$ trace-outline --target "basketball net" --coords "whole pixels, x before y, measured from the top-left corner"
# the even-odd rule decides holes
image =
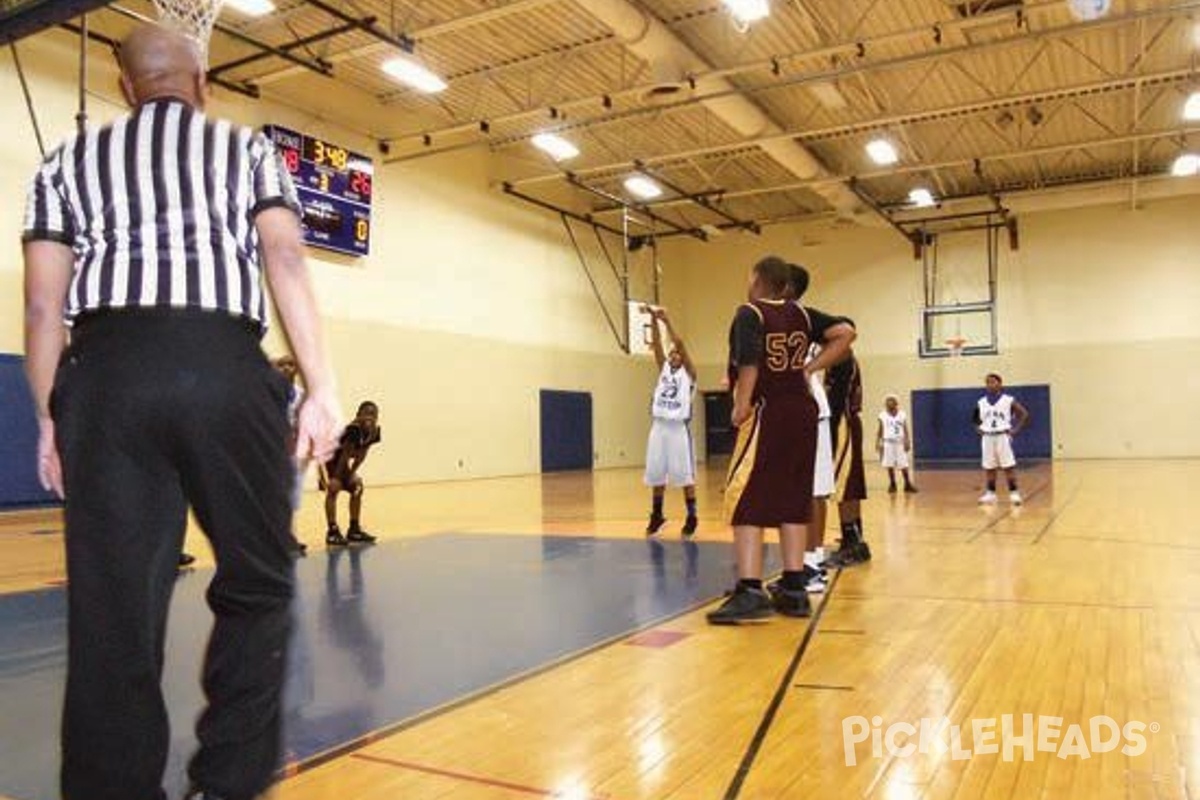
[[[215,23],[225,0],[153,0],[159,16],[160,23],[187,36],[197,44],[203,64],[207,67],[208,57],[208,46]]]
[[[950,357],[958,357],[963,354],[963,350],[967,342],[967,338],[960,336],[949,337],[945,340],[945,344],[947,345]]]

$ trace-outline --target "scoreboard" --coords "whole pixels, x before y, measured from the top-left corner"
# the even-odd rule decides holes
[[[296,185],[302,207],[305,241],[310,245],[356,256],[364,256],[369,253],[371,228],[371,206],[373,183],[373,165],[370,159],[333,143],[270,124],[263,131],[273,143]]]

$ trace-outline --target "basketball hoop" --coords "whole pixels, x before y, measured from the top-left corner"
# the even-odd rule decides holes
[[[203,64],[207,67],[208,45],[214,25],[225,0],[153,0],[161,24],[185,35],[197,44]]]
[[[960,357],[963,353],[964,348],[968,340],[961,335],[957,335],[944,340],[948,350],[949,357]]]

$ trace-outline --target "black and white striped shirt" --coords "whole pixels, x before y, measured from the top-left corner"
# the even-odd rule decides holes
[[[29,189],[23,240],[57,240],[74,248],[76,259],[65,311],[68,322],[85,312],[125,308],[194,309],[229,312],[266,326],[267,316],[254,216],[266,208],[284,206],[300,212],[296,189],[270,141],[259,132],[208,117],[181,100],[158,99],[146,103],[124,118],[69,139],[47,157]]]

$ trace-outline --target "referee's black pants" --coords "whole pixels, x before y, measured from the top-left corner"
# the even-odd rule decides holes
[[[169,744],[168,716],[160,686],[167,616],[190,505],[212,544],[218,567],[206,595],[215,620],[201,675],[208,705],[195,725],[200,746],[188,769],[193,784],[228,800],[249,800],[269,787],[280,761],[281,703],[294,575],[289,551],[291,462],[287,449],[287,383],[268,363],[252,330],[226,314],[114,312],[81,320],[58,370],[51,404],[65,477],[68,590],[68,671],[63,724],[62,794],[68,800],[160,800]]]

